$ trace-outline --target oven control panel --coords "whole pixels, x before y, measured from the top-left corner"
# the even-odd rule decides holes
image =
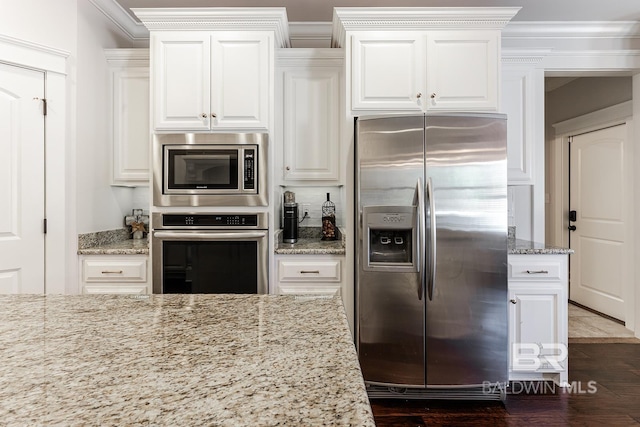
[[[254,214],[162,214],[162,226],[167,227],[236,227],[240,226],[251,227],[256,227],[258,224],[258,216]]]

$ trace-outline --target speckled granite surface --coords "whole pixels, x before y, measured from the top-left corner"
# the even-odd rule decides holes
[[[554,246],[521,239],[509,239],[508,244],[508,254],[571,254],[575,252],[572,249],[559,247]]]
[[[276,241],[275,254],[300,254],[341,255],[345,255],[345,236],[340,228],[340,236],[337,240],[331,241],[322,241],[321,238],[322,235],[320,227],[299,227],[299,237],[297,242],[293,244],[282,242],[282,230],[276,231]]]
[[[70,296],[0,295],[0,425],[111,425],[320,426],[375,426],[353,344],[340,298],[314,300],[289,296],[263,295],[153,295],[136,297],[118,296]]]
[[[149,254],[148,239],[132,239],[128,228],[111,230],[93,233],[81,234],[78,237],[78,249],[77,253],[80,255],[119,255],[142,254]]]

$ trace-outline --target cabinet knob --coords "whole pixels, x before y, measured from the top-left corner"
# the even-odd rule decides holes
[[[517,302],[517,300],[515,299],[510,299],[510,301],[512,304],[516,304]]]
[[[437,95],[435,94],[437,93],[431,93],[430,97],[431,99],[435,99]]]
[[[287,166],[284,168],[288,171],[291,169],[289,168],[291,167]]]
[[[201,116],[201,117],[206,119],[207,118],[207,114],[206,113],[202,113]]]
[[[422,96],[422,93],[419,92],[419,94],[418,92],[416,96],[419,100]]]
[[[218,117],[217,116],[215,113],[211,113],[211,117],[214,118]]]

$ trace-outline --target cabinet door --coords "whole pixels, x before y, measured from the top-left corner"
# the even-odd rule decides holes
[[[510,303],[509,321],[510,327],[510,347],[509,351],[510,369],[516,373],[528,375],[562,371],[566,365],[566,341],[562,328],[563,322],[559,316],[566,315],[566,311],[561,308],[565,304],[563,286],[559,284],[536,283],[510,285],[509,297]],[[524,366],[539,359],[539,366],[535,366],[537,362],[529,368]],[[554,359],[563,368],[559,369],[550,360]],[[542,358],[536,358],[535,354],[541,354]]]
[[[162,32],[151,35],[151,51],[153,79],[154,103],[153,117],[155,130],[208,130],[210,126],[210,61],[211,49],[210,32]]]
[[[288,70],[284,72],[283,120],[284,166],[284,179],[289,181],[302,180],[327,180],[334,181],[339,179],[340,117],[340,68],[325,68]]]
[[[469,31],[434,31],[428,32],[426,45],[427,67],[427,110],[434,111],[443,110],[474,111],[485,110],[494,111],[498,109],[499,53],[500,30]]]
[[[542,102],[539,98],[538,93],[543,97],[544,83],[543,71],[535,69],[531,66],[520,66],[516,64],[503,64],[501,95],[501,111],[507,114],[508,118],[507,124],[508,128],[507,135],[508,161],[508,183],[512,185],[534,184],[533,167],[533,147],[536,136],[542,133],[544,127],[542,123],[537,123],[543,118],[543,113],[536,113],[543,109]]]
[[[135,67],[137,68],[122,68],[112,71],[112,130],[113,152],[113,179],[112,184],[133,186],[140,185],[148,185],[149,177],[149,156],[150,134],[149,107],[149,69]]]
[[[422,111],[425,61],[424,36],[417,32],[388,32],[380,33],[362,32],[352,36],[351,47],[351,109],[355,111],[368,110],[411,111]]]
[[[271,36],[263,32],[224,32],[214,33],[211,49],[212,62],[211,67],[211,105],[212,129],[243,128],[267,129],[269,118],[269,83],[272,72],[271,56],[272,45]]]

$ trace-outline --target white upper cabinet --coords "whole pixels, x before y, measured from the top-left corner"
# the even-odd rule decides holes
[[[119,186],[149,186],[149,158],[150,132],[149,107],[149,49],[109,49],[104,51],[109,66],[111,103],[110,108],[110,137],[112,144],[112,177],[111,184]]]
[[[425,39],[414,32],[401,32],[385,33],[382,38],[379,33],[363,31],[353,35],[352,40],[351,63],[351,104],[352,110],[394,110],[421,111],[425,81]]]
[[[269,120],[269,86],[271,73],[272,43],[270,35],[262,32],[222,32],[218,33],[185,31],[181,32],[162,32],[152,36],[152,41],[155,101],[154,116],[155,129],[164,130],[267,129]]]
[[[279,99],[277,111],[277,129],[282,125],[282,131],[277,133],[278,149],[283,148],[282,178],[288,185],[297,181],[312,182],[326,181],[333,184],[340,179],[340,151],[342,112],[342,91],[343,59],[342,52],[337,49],[297,49],[279,51],[277,71]]]
[[[332,46],[346,48],[348,108],[355,114],[388,112],[497,111],[499,107],[500,77],[500,50],[501,30],[519,9],[512,8],[335,8]]]
[[[150,31],[153,128],[158,131],[261,131],[268,130],[272,121],[274,86],[274,57],[275,47],[289,47],[289,42],[285,8],[170,8],[166,9],[132,9]]]
[[[267,129],[269,121],[269,102],[270,86],[273,80],[273,43],[272,38],[268,33],[260,32],[223,32],[212,37],[211,68],[211,128],[231,129],[236,128],[244,128]]]
[[[485,31],[475,30],[473,31],[435,31],[427,33],[426,60],[427,64],[426,81],[426,110],[436,111],[440,110],[447,111],[455,110],[492,111],[498,109],[500,46],[500,30]]]
[[[211,37],[209,32],[189,32],[163,32],[151,35],[151,41],[154,102],[153,114],[154,118],[154,129],[159,130],[210,130],[211,100]]]

